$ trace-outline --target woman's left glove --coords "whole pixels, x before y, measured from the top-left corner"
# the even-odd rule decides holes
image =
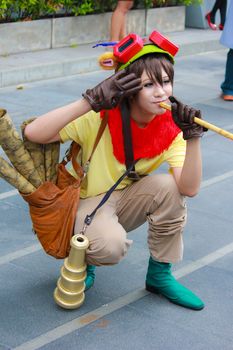
[[[202,137],[204,132],[209,130],[199,125],[194,122],[194,118],[197,117],[201,119],[201,111],[188,106],[183,104],[173,96],[170,96],[169,99],[171,103],[171,107],[172,115],[173,119],[176,124],[183,132],[183,138],[186,140],[197,137]]]
[[[122,100],[124,98],[135,94],[139,92],[142,88],[141,83],[141,79],[136,77],[135,73],[126,74],[125,70],[122,70],[111,76],[99,84],[95,87],[86,91],[82,96],[88,101],[92,108],[95,112],[99,112],[100,110],[107,109],[107,110],[112,109],[118,105]]]

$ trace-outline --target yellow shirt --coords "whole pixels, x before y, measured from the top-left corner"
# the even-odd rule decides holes
[[[108,190],[126,170],[125,165],[120,163],[113,154],[113,148],[111,139],[111,135],[107,126],[91,160],[89,170],[86,177],[82,183],[80,194],[81,198],[85,198],[95,196],[99,194],[107,192]],[[82,153],[79,158],[83,166],[89,158],[91,153],[101,120],[99,113],[91,111],[65,126],[59,133],[62,141],[65,142],[72,139],[82,146]],[[163,151],[158,157],[142,159],[138,161],[135,167],[136,170],[139,175],[146,175],[157,169],[162,163],[167,162],[170,168],[177,167],[182,167],[184,160],[186,147],[186,143],[183,139],[181,132],[175,139],[167,150]],[[116,189],[122,189],[132,183],[132,180],[125,178]],[[70,171],[75,177],[75,173],[72,168]]]

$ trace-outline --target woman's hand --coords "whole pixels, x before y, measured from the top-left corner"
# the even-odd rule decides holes
[[[83,96],[89,103],[94,111],[97,112],[104,109],[111,109],[115,107],[120,103],[123,98],[133,95],[139,92],[142,88],[141,83],[141,79],[135,77],[137,76],[133,73],[126,75],[125,69],[113,75],[102,82],[92,89],[88,89],[83,95]]]
[[[197,117],[201,119],[201,111],[188,106],[183,104],[173,96],[170,96],[169,99],[171,103],[171,107],[172,115],[173,119],[176,124],[183,132],[183,138],[186,140],[193,138],[200,137],[202,137],[203,133],[204,132],[208,130],[208,129],[202,127],[194,122],[194,118]]]

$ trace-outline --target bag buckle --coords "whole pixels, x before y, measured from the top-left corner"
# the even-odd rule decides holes
[[[131,170],[127,176],[130,180],[134,181],[138,181],[142,178],[141,177],[136,171]]]
[[[80,234],[84,235],[87,228],[87,225],[88,227],[91,223],[93,218],[93,216],[89,215],[88,214],[85,218],[82,230],[81,229]]]
[[[86,230],[87,228],[87,224],[84,223],[84,224],[80,232],[80,235],[85,235]]]

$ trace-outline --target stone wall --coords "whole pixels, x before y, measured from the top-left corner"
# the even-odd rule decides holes
[[[103,14],[51,19],[12,23],[0,24],[0,56],[16,53],[41,50],[52,48],[67,47],[72,45],[76,45],[99,42],[100,41],[109,40],[110,26],[111,17],[112,13],[105,13]],[[136,33],[142,36],[149,34],[155,29],[163,33],[167,33],[171,32],[184,30],[185,18],[185,6],[159,8],[146,10],[142,9],[135,10],[131,10],[128,15],[127,22],[127,31]]]

